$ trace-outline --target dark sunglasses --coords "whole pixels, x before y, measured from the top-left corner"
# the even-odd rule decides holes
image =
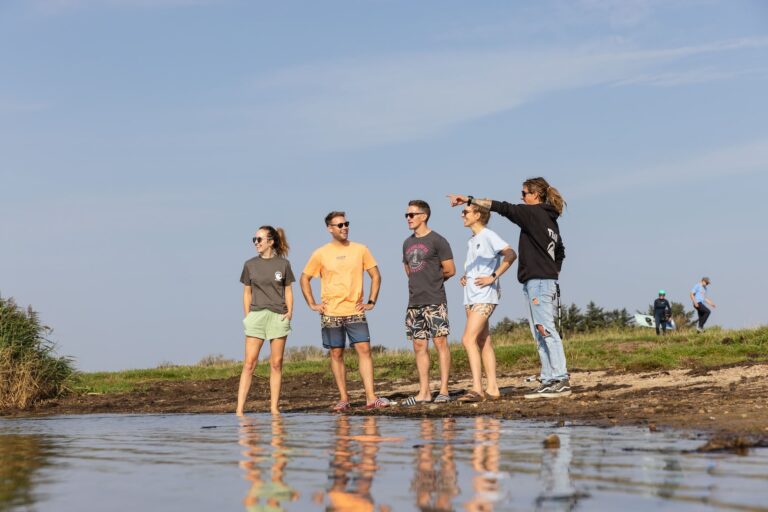
[[[255,237],[254,238],[253,236],[252,241],[254,244],[260,243],[264,240],[271,240],[271,238]]]
[[[425,212],[407,212],[409,213],[405,213],[405,218],[409,219],[413,219],[415,216],[425,214]]]
[[[344,227],[349,227],[350,223],[351,222],[347,221],[346,222],[334,224],[329,224],[329,226],[331,226],[341,229]]]
[[[473,211],[468,209],[463,209],[461,212],[461,216],[465,216]]]
[[[521,192],[521,196],[524,197],[529,194],[533,195],[533,192],[526,191],[522,190]]]

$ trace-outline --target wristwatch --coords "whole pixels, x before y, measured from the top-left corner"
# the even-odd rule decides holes
[[[472,195],[468,195],[467,197],[468,197],[467,205],[471,205],[474,198]]]
[[[498,273],[494,272],[491,275],[491,277],[495,278],[493,279],[497,278],[497,274]]]
[[[376,301],[372,300],[368,300],[367,304],[371,305],[375,305],[376,303]]]

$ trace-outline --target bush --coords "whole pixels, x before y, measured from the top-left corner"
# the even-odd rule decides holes
[[[64,384],[73,372],[71,358],[54,356],[54,343],[45,337],[53,331],[49,327],[42,325],[36,312],[30,307],[25,310],[19,307],[12,298],[6,299],[0,297],[0,408],[16,407],[25,408],[36,401],[57,396],[65,390]]]

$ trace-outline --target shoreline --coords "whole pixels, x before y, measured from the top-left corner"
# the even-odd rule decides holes
[[[503,395],[501,400],[469,404],[453,402],[447,404],[399,405],[373,411],[363,410],[364,401],[361,382],[351,380],[349,387],[353,409],[345,414],[360,415],[372,414],[410,418],[490,415],[501,419],[551,421],[561,424],[583,424],[607,427],[623,425],[648,427],[652,431],[671,429],[701,432],[710,437],[703,450],[740,450],[754,446],[768,446],[768,363],[744,363],[705,369],[682,369],[642,372],[620,372],[613,370],[573,370],[570,375],[574,393],[567,398],[527,400],[522,397],[537,384],[524,382],[527,372],[500,373],[498,379]],[[27,410],[0,410],[0,417],[10,418],[76,414],[131,413],[234,413],[238,377],[191,381],[152,382],[140,389],[124,393],[95,394],[72,394],[39,403]],[[309,374],[284,378],[280,412],[324,412],[337,400],[335,384],[330,374]],[[399,402],[418,391],[417,383],[401,379],[390,382],[376,382],[377,395]],[[254,377],[245,413],[268,412],[269,382],[265,377]],[[469,384],[466,374],[450,380],[451,395],[457,398]]]

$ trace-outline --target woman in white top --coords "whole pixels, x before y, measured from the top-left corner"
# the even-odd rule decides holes
[[[459,281],[464,288],[464,303],[467,316],[467,321],[461,342],[466,350],[472,376],[472,390],[467,392],[459,401],[478,402],[486,399],[495,400],[500,399],[500,393],[496,379],[496,360],[490,336],[489,319],[499,301],[500,293],[499,279],[510,267],[517,257],[515,251],[497,234],[486,227],[490,217],[490,211],[473,204],[465,207],[461,214],[463,218],[464,226],[472,230],[473,235],[468,242],[468,251],[463,275]],[[484,367],[487,379],[487,386],[484,392],[482,385],[482,367]]]

